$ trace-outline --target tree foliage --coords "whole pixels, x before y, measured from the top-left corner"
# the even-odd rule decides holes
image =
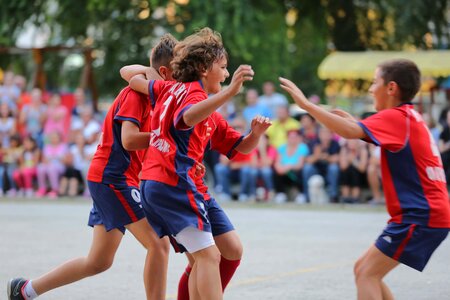
[[[133,63],[148,64],[148,51],[162,33],[170,32],[180,39],[197,29],[206,26],[220,32],[230,55],[229,68],[231,72],[241,63],[251,64],[256,72],[253,85],[258,87],[266,80],[276,81],[279,75],[288,76],[300,83],[307,93],[321,93],[324,84],[316,76],[317,66],[330,51],[356,51],[370,49],[395,50],[411,48],[447,48],[450,38],[449,21],[446,17],[449,7],[449,0],[424,1],[420,0],[401,1],[395,0],[322,0],[318,1],[272,0],[261,1],[253,0],[219,0],[206,2],[199,0],[52,0],[0,0],[0,45],[13,46],[25,25],[31,22],[39,26],[47,26],[51,34],[49,45],[77,45],[93,47],[96,51],[94,64],[95,76],[101,95],[114,95],[124,83],[117,72],[122,65]],[[71,76],[61,76],[62,58],[49,56],[46,68],[54,84],[59,84]],[[0,67],[6,68],[11,62],[1,56]]]

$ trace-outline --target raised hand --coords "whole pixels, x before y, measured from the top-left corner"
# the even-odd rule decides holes
[[[231,92],[233,96],[237,94],[240,90],[244,82],[253,80],[254,72],[251,66],[249,65],[240,65],[236,71],[234,73],[230,84],[227,89]]]
[[[261,116],[257,116],[252,120],[251,125],[251,129],[252,133],[258,136],[261,136],[272,124],[269,118]]]
[[[280,84],[281,88],[288,92],[296,103],[298,105],[302,108],[306,108],[306,106],[310,103],[303,93],[293,82],[288,79],[280,77],[279,76]]]

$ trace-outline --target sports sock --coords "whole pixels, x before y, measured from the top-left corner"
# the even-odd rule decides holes
[[[221,260],[219,268],[220,268],[220,273],[222,286],[222,290],[224,291],[234,274],[240,263],[240,260],[228,260],[222,256],[221,255]]]
[[[37,294],[33,288],[32,286],[32,282],[31,280],[26,283],[26,284],[22,289],[22,295],[25,299],[26,300],[32,300],[36,298],[37,298],[38,295]]]
[[[189,300],[189,291],[188,286],[189,276],[192,269],[190,265],[188,265],[182,275],[180,279],[178,287],[178,291],[177,300]]]

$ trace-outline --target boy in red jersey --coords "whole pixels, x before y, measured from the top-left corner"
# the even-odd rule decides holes
[[[141,190],[144,208],[147,218],[159,236],[170,236],[174,248],[179,251],[187,250],[195,260],[189,280],[189,294],[191,299],[222,299],[222,285],[219,270],[221,255],[227,258],[227,251],[237,248],[242,249],[239,239],[229,219],[215,200],[209,194],[202,178],[194,178],[195,164],[202,161],[205,149],[209,147],[231,157],[238,151],[248,153],[257,145],[259,138],[270,125],[269,119],[260,116],[253,120],[251,133],[244,137],[229,126],[216,110],[238,92],[243,82],[252,79],[253,72],[250,66],[242,65],[235,72],[230,86],[221,92],[221,83],[228,77],[226,52],[219,36],[207,27],[195,34],[178,43],[174,50],[174,58],[171,64],[173,71],[172,75],[176,82],[158,81],[148,81],[141,75],[134,76],[130,82],[130,86],[138,91],[149,94],[153,104],[150,146],[144,161]],[[207,94],[216,94],[209,98]]]
[[[281,87],[291,94],[296,103],[320,122],[345,138],[363,139],[381,147],[382,178],[388,212],[391,217],[386,227],[374,244],[359,258],[354,267],[358,299],[393,299],[393,295],[382,279],[401,262],[421,272],[434,251],[447,236],[450,226],[450,209],[444,172],[438,149],[423,119],[410,102],[420,88],[420,72],[415,64],[408,60],[399,59],[381,63],[375,71],[374,80],[368,92],[373,96],[377,113],[359,122],[346,112],[338,110],[331,113],[309,102],[300,89],[288,79],[280,78]]]
[[[167,239],[159,239],[144,217],[144,213],[140,202],[139,183],[138,176],[141,170],[144,151],[148,146],[150,138],[150,113],[151,107],[147,97],[134,91],[130,87],[126,87],[120,93],[112,104],[104,121],[101,141],[92,161],[88,174],[88,185],[94,202],[89,219],[89,225],[94,227],[92,246],[87,257],[76,258],[63,264],[46,274],[31,281],[20,278],[12,279],[8,284],[8,291],[9,299],[32,299],[48,291],[99,273],[105,271],[112,265],[114,257],[127,228],[143,246],[147,248],[147,254],[144,269],[144,281],[147,299],[165,299],[166,293],[166,280],[169,244]],[[152,52],[151,64],[164,74],[172,56],[172,49],[177,41],[169,35],[165,35]]]

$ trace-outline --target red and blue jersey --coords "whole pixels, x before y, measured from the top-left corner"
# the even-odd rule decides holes
[[[87,178],[90,181],[109,184],[116,184],[125,183],[129,186],[139,186],[139,174],[142,168],[142,162],[145,150],[133,151],[126,151],[122,145],[121,134],[123,121],[131,121],[139,127],[141,132],[150,132],[150,118],[151,106],[148,97],[133,90],[129,87],[125,87],[119,94],[108,111],[103,124],[102,134],[102,138],[90,165]]]
[[[382,180],[386,201],[387,208],[391,218],[389,222],[420,225],[437,228],[450,228],[450,208],[445,176],[439,151],[428,128],[419,113],[415,111],[412,104],[404,104],[394,108],[383,110],[360,122],[360,125],[373,143],[381,147],[381,162]]]
[[[202,87],[201,82],[182,83],[156,80],[158,81],[150,81],[149,88],[149,93],[153,108],[151,128],[150,146],[144,160],[141,179],[146,180],[152,180],[189,190],[198,191],[203,194],[205,199],[211,198],[207,193],[207,188],[202,177],[194,176],[196,164],[203,161],[204,152],[208,148],[216,150],[230,158],[236,154],[235,148],[241,141],[243,137],[239,132],[230,127],[227,121],[216,111],[207,118],[193,127],[189,128],[183,123],[183,114],[191,106],[208,98],[208,96]]]

